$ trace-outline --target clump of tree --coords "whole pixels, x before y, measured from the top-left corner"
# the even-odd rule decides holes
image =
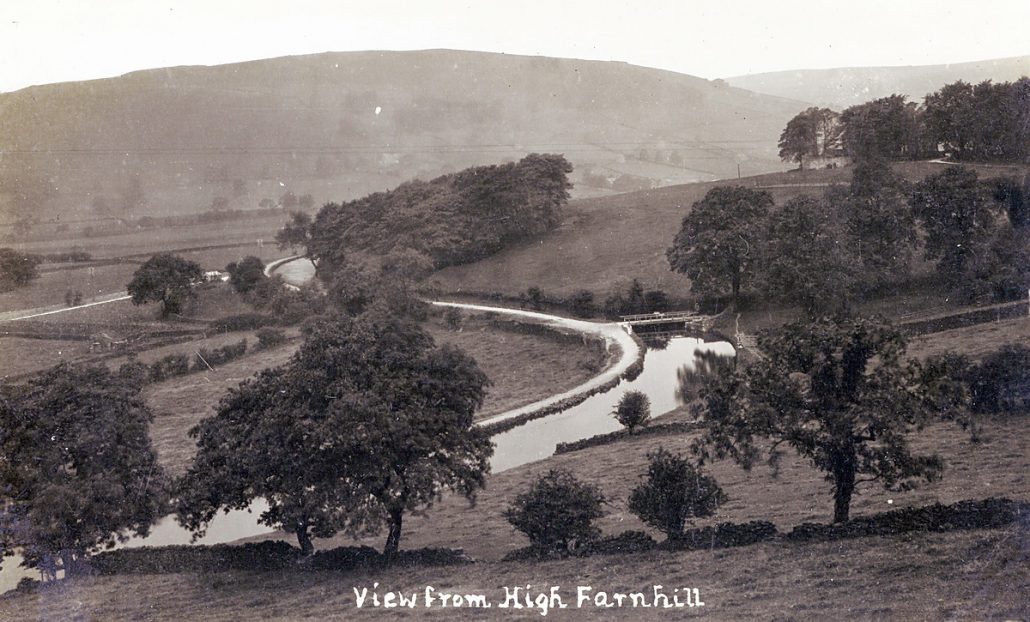
[[[475,167],[428,181],[412,180],[391,191],[375,193],[354,201],[324,205],[308,228],[305,243],[308,256],[316,261],[320,275],[328,282],[343,263],[343,249],[350,249],[382,255],[401,249],[412,249],[429,258],[435,267],[471,262],[491,254],[512,243],[557,228],[571,185],[566,177],[573,169],[563,156],[549,154],[532,154],[515,163]],[[301,240],[298,234],[289,240]]]
[[[797,162],[801,168],[804,168],[805,159],[826,156],[835,156],[843,153],[842,135],[843,129],[839,114],[827,108],[810,107],[790,120],[781,134],[778,144],[780,159]]]
[[[765,453],[771,466],[777,466],[783,444],[790,447],[821,471],[832,485],[834,503],[833,522],[847,521],[853,494],[861,483],[878,483],[888,489],[910,487],[919,478],[931,480],[939,476],[944,464],[937,455],[918,455],[911,450],[907,435],[942,414],[952,417],[964,404],[954,402],[945,414],[932,394],[928,376],[919,364],[903,362],[904,340],[896,330],[878,321],[854,318],[790,323],[777,333],[761,337],[759,343],[767,357],[741,370],[725,373],[702,390],[702,401],[695,412],[705,421],[705,431],[694,447],[703,460],[730,457],[748,470]]]
[[[618,422],[629,430],[631,435],[636,428],[645,426],[651,418],[649,397],[641,391],[631,390],[623,394],[612,413]]]
[[[761,246],[767,217],[773,206],[773,199],[768,192],[742,187],[719,186],[709,190],[703,199],[694,203],[691,210],[683,220],[681,227],[666,255],[672,269],[687,275],[691,281],[691,291],[705,298],[711,298],[730,295],[735,307],[739,302],[741,291],[750,285],[761,263]]]
[[[596,540],[600,535],[600,530],[594,525],[594,521],[604,516],[604,504],[608,501],[598,487],[581,481],[568,471],[560,469],[551,469],[535,481],[527,491],[520,494],[503,514],[510,524],[529,538],[532,546],[542,552],[563,555],[586,543]]]
[[[231,262],[226,266],[226,270],[229,274],[229,281],[234,291],[240,294],[245,294],[251,291],[266,278],[264,271],[265,266],[260,258],[253,256],[247,256],[238,262]]]
[[[10,248],[0,248],[0,292],[6,292],[27,285],[39,277],[37,266],[43,261],[38,255],[21,253]]]
[[[671,307],[667,292],[659,289],[653,290],[645,290],[639,279],[634,278],[629,285],[624,288],[617,288],[608,295],[604,302],[604,309],[605,315],[611,318],[616,318],[620,316],[665,311]]]
[[[728,499],[713,477],[709,476],[683,456],[669,452],[660,446],[657,451],[648,454],[649,465],[645,480],[632,490],[629,499],[629,509],[645,523],[663,532],[670,541],[682,540],[686,526],[691,519],[710,516]]]
[[[271,505],[259,521],[295,535],[304,553],[313,552],[312,537],[328,537],[341,531],[352,535],[378,532],[385,524],[389,532],[383,552],[392,556],[399,548],[404,514],[429,506],[450,489],[473,499],[488,470],[492,446],[486,434],[472,426],[473,415],[483,400],[487,379],[469,356],[450,346],[436,347],[431,337],[413,322],[372,312],[355,317],[344,315],[325,316],[304,327],[304,344],[285,366],[266,370],[227,393],[215,414],[190,431],[200,447],[188,472],[177,484],[180,522],[199,534],[221,509],[244,509],[259,496]]]
[[[152,302],[161,302],[161,317],[180,313],[186,302],[195,296],[191,287],[203,279],[203,272],[200,266],[194,262],[172,254],[162,253],[153,256],[136,270],[127,288],[135,306]]]
[[[1023,296],[1030,285],[1030,229],[1023,214],[1025,197],[1014,180],[1004,180],[990,184],[981,183],[973,169],[955,165],[914,185],[910,198],[912,209],[926,231],[925,258],[937,261],[936,269],[946,287],[971,301],[985,302],[1010,300]]]
[[[923,118],[925,131],[930,142],[941,146],[956,159],[979,161],[987,160],[1024,161],[1030,154],[1030,78],[1023,77],[1014,82],[993,83],[989,80],[973,85],[960,80],[947,85],[925,97]]]
[[[76,573],[85,557],[99,549],[127,539],[130,534],[145,536],[154,522],[164,514],[166,506],[166,478],[151,445],[148,428],[153,418],[136,384],[101,367],[72,367],[62,363],[23,385],[4,388],[0,397],[0,548],[6,556],[19,549],[29,565],[39,568],[48,578],[55,578],[58,560],[67,577]]]

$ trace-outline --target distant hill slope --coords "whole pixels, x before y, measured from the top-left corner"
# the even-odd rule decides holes
[[[624,173],[636,184],[661,185],[736,176],[738,163],[745,174],[784,169],[776,156],[776,140],[786,121],[806,104],[749,92],[721,82],[620,63],[435,50],[412,52],[327,53],[208,67],[179,67],[136,72],[115,78],[32,87],[0,96],[0,224],[21,204],[40,203],[83,217],[97,211],[125,215],[186,213],[206,210],[217,195],[229,199],[219,207],[231,209],[254,207],[261,198],[277,199],[284,190],[313,194],[316,202],[351,199],[416,176],[429,177],[473,165],[516,159],[532,151],[563,153],[578,167],[573,180],[602,191]],[[630,174],[611,166],[633,162]]]
[[[975,83],[990,79],[996,82],[1011,81],[1030,74],[1030,56],[1017,57],[944,65],[828,69],[785,71],[738,76],[725,79],[730,85],[761,93],[812,101],[839,111],[849,106],[897,93],[907,95],[910,101],[921,101],[925,95],[958,80]]]

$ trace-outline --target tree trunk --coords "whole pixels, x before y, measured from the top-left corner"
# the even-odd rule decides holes
[[[74,555],[73,550],[65,549],[60,551],[60,557],[65,579],[69,578],[76,573]]]
[[[734,273],[732,280],[732,299],[733,309],[736,310],[739,308],[739,294],[741,286],[741,277],[739,269],[738,271]]]
[[[855,457],[853,452],[836,454],[833,458],[834,490],[834,523],[842,523],[847,521],[849,517],[850,502],[855,488]]]
[[[295,531],[302,553],[305,557],[309,556],[313,553],[314,549],[312,541],[308,532],[308,525],[303,522],[298,523]]]
[[[390,511],[390,517],[389,534],[384,549],[384,557],[392,557],[398,552],[401,535],[403,516],[403,509],[394,509]]]

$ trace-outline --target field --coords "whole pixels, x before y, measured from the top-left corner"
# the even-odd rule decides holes
[[[860,538],[828,543],[792,543],[773,541],[736,549],[684,552],[655,552],[536,563],[498,561],[503,554],[526,543],[499,515],[515,494],[544,469],[561,466],[602,487],[613,499],[601,524],[606,534],[642,527],[625,509],[625,496],[644,468],[645,454],[659,445],[681,449],[689,438],[643,437],[563,455],[492,477],[474,508],[458,498],[446,500],[425,517],[407,520],[404,547],[438,546],[461,547],[480,561],[472,565],[441,568],[400,567],[377,571],[253,573],[226,572],[215,575],[161,575],[82,578],[25,595],[0,597],[0,618],[13,620],[64,617],[92,619],[331,619],[417,617],[435,614],[432,619],[483,619],[475,609],[394,611],[367,608],[356,613],[353,590],[379,582],[379,590],[424,591],[426,584],[447,592],[487,594],[495,606],[502,601],[505,587],[532,585],[537,590],[558,584],[569,609],[548,614],[557,619],[610,619],[653,620],[658,613],[644,609],[575,609],[575,585],[610,591],[648,590],[653,585],[698,587],[706,607],[685,613],[715,620],[754,619],[826,620],[829,615],[859,620],[1024,619],[1030,611],[1026,528]],[[943,479],[906,494],[869,489],[856,499],[852,514],[861,515],[897,508],[997,495],[1027,498],[1030,460],[1021,441],[1030,430],[1030,423],[1025,417],[989,421],[984,442],[973,446],[965,432],[944,424],[927,429],[916,442],[920,449],[939,451],[949,464]],[[782,530],[805,520],[826,521],[832,507],[825,482],[807,465],[791,459],[776,479],[766,468],[747,474],[729,463],[717,463],[713,471],[731,498],[711,521],[773,520]],[[503,611],[503,619],[539,619],[539,609]],[[349,539],[319,542],[319,548],[349,543]]]

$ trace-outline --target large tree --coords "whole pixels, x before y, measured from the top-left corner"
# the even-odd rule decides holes
[[[41,262],[41,258],[35,255],[21,253],[9,248],[0,248],[0,292],[8,291],[26,285],[39,277],[37,266]]]
[[[979,182],[975,170],[966,167],[952,166],[937,174],[928,177],[915,185],[910,197],[910,205],[926,231],[925,254],[927,259],[937,260],[937,271],[949,285],[961,284],[968,262],[973,259],[977,248],[981,247],[993,230],[999,206],[993,199],[988,188]]]
[[[858,279],[858,269],[845,229],[831,208],[823,201],[803,195],[788,202],[769,217],[761,274],[761,288],[769,297],[788,304],[797,304],[810,314],[833,313],[846,309],[849,305]]]
[[[79,561],[91,552],[133,534],[146,535],[151,525],[165,513],[166,481],[151,444],[147,429],[153,417],[139,392],[139,385],[113,374],[103,367],[72,367],[62,363],[23,385],[9,388],[0,393],[0,546],[7,555],[19,548],[26,559],[52,577],[59,559],[66,575],[75,574]]]
[[[856,159],[878,158],[891,159],[899,159],[916,155],[921,149],[921,141],[918,105],[912,102],[907,102],[905,96],[896,94],[850,107],[841,113],[841,122],[843,126],[843,143],[845,151]]]
[[[769,193],[740,186],[731,187],[721,186],[710,190],[702,200],[695,202],[689,214],[683,219],[681,227],[666,255],[672,269],[686,274],[691,280],[691,290],[704,297],[731,294],[735,305],[739,300],[739,293],[750,281],[760,260],[759,244],[763,237],[766,218],[774,201]]]
[[[179,313],[187,300],[193,296],[192,286],[203,278],[203,272],[200,266],[194,262],[172,254],[164,253],[153,256],[136,271],[127,287],[128,292],[131,296],[133,304],[139,305],[151,302],[162,302],[162,316]]]
[[[833,522],[847,521],[852,496],[861,482],[878,482],[888,488],[909,486],[916,478],[937,478],[944,465],[938,456],[913,454],[907,435],[941,413],[926,391],[927,375],[917,364],[903,364],[904,341],[899,332],[884,324],[867,319],[825,320],[787,324],[778,334],[763,336],[758,343],[767,356],[743,370],[725,373],[702,391],[703,401],[697,412],[705,420],[705,432],[695,447],[703,459],[729,456],[748,469],[765,453],[774,466],[780,456],[779,446],[786,444],[824,473],[832,484],[834,503]]]
[[[778,144],[780,158],[786,161],[796,161],[803,169],[805,158],[835,154],[841,150],[841,140],[842,128],[839,114],[827,108],[810,107],[790,120],[781,134]]]
[[[413,323],[373,312],[354,317],[341,315],[323,318],[306,326],[304,345],[285,366],[265,371],[231,391],[220,403],[217,414],[192,430],[200,448],[189,471],[178,484],[180,521],[200,533],[221,508],[247,508],[255,498],[266,498],[270,507],[259,520],[295,535],[306,554],[313,550],[311,536],[327,537],[341,531],[351,534],[377,532],[385,523],[389,533],[383,553],[390,556],[398,550],[404,513],[431,505],[445,490],[455,490],[471,499],[484,482],[493,448],[487,436],[472,425],[474,413],[483,400],[487,379],[469,356],[449,346],[435,347],[432,338]]]

